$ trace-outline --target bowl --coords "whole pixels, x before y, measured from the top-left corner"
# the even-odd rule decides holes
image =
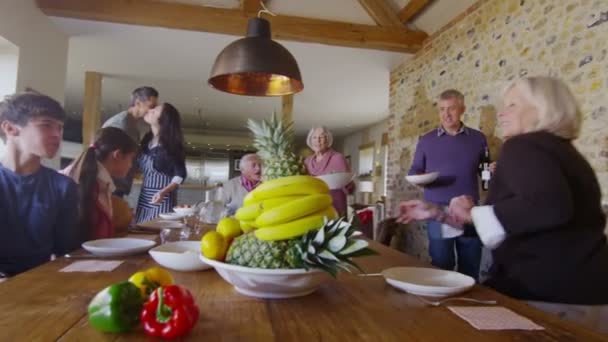
[[[200,259],[214,268],[224,280],[233,285],[236,291],[244,295],[252,297],[269,299],[290,298],[304,296],[314,292],[318,287],[330,277],[326,272],[319,269],[269,269],[253,268],[229,264],[219,261],[208,259],[200,254]]]
[[[351,182],[353,178],[353,174],[350,172],[341,172],[337,173],[333,173],[324,175],[315,176],[324,181],[328,185],[331,190],[340,189],[344,188],[347,184]]]
[[[431,183],[437,179],[439,175],[439,172],[432,172],[423,174],[415,175],[409,175],[404,178],[410,183],[416,185],[423,185]]]
[[[190,271],[198,271],[211,268],[211,266],[203,262],[199,257],[201,251],[200,242],[196,241],[179,241],[175,242],[171,242],[161,245],[149,250],[149,253],[154,260],[159,264],[170,269],[189,272]]]
[[[167,213],[160,213],[159,216],[161,219],[166,220],[178,220],[182,219],[185,215],[175,212],[169,212]]]
[[[186,216],[195,214],[196,210],[197,209],[193,206],[177,206],[173,208],[174,212],[183,216]]]

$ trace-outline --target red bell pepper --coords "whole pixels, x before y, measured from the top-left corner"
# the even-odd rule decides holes
[[[151,336],[160,337],[167,339],[173,339],[187,334],[193,327],[197,321],[199,316],[199,309],[194,301],[192,294],[186,289],[176,285],[158,287],[150,296],[141,313],[141,320],[144,326],[145,333]]]

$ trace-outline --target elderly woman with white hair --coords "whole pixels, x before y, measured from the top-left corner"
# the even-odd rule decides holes
[[[485,205],[476,206],[470,198],[463,196],[452,199],[449,210],[445,212],[431,204],[420,201],[407,201],[400,204],[400,221],[435,219],[456,225],[470,223],[474,225],[483,243],[492,250],[494,262],[486,285],[512,297],[529,301],[531,305],[590,325],[599,330],[608,331],[608,247],[604,233],[606,218],[601,209],[601,191],[593,169],[571,142],[578,137],[581,117],[574,97],[563,81],[548,77],[531,77],[517,80],[506,89],[503,99],[504,107],[497,115],[500,128],[506,140],[501,153]]]
[[[233,178],[226,182],[223,186],[226,204],[231,212],[242,206],[244,197],[251,191],[260,184],[261,180],[262,163],[256,153],[251,153],[243,156],[240,161],[240,167],[241,175]]]
[[[315,176],[323,175],[332,173],[343,172],[350,172],[350,168],[344,156],[332,149],[333,139],[331,132],[324,127],[312,127],[307,136],[307,145],[312,149],[313,153],[305,159],[305,165],[309,174]],[[330,192],[333,199],[333,205],[339,215],[344,216],[347,210],[346,196],[346,192],[351,192],[355,189],[352,182],[343,189],[335,189]]]

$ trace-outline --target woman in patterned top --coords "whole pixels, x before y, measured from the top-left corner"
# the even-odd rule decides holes
[[[147,112],[143,120],[151,126],[151,131],[145,135],[141,143],[141,153],[137,161],[138,166],[143,174],[143,181],[136,212],[136,223],[152,220],[162,213],[170,212],[177,203],[177,189],[187,176],[185,164],[185,155],[180,115],[176,108],[168,103],[164,103]]]

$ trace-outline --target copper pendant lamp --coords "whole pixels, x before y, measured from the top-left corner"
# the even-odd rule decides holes
[[[249,20],[248,25],[247,36],[233,42],[224,48],[215,60],[208,83],[215,89],[233,94],[253,96],[279,96],[297,93],[303,89],[302,78],[296,60],[286,48],[271,39],[270,21],[257,17]]]

